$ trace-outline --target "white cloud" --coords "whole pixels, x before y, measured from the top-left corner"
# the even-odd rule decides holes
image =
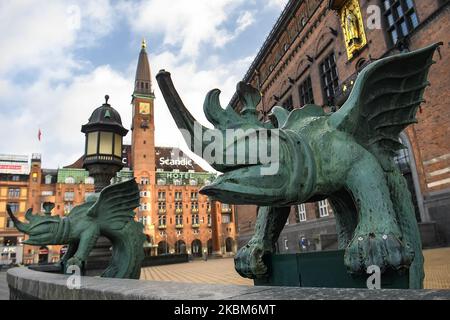
[[[0,1],[0,41],[2,49],[0,63],[0,153],[30,154],[37,151],[43,154],[43,165],[50,168],[67,165],[74,161],[84,152],[84,137],[80,129],[94,109],[103,103],[105,93],[110,95],[110,103],[120,112],[124,126],[130,129],[131,119],[130,101],[138,52],[125,72],[120,72],[107,65],[93,66],[90,61],[82,61],[74,55],[75,50],[95,45],[115,29],[115,22],[127,18],[135,35],[142,34],[163,34],[165,51],[152,55],[150,46],[150,63],[153,75],[163,68],[171,72],[174,83],[187,107],[200,122],[207,124],[202,108],[204,97],[209,90],[217,87],[222,90],[221,101],[224,106],[228,103],[235,90],[235,86],[247,69],[253,57],[241,57],[224,64],[219,55],[202,56],[202,67],[197,63],[200,47],[204,45],[208,49],[224,46],[254,23],[256,18],[255,12],[243,10],[239,12],[243,0],[187,1],[172,1],[154,0],[140,3],[126,2],[111,3],[106,0],[76,2],[70,1],[43,2],[38,5],[26,0],[10,2]],[[180,147],[186,151],[186,147],[165,104],[156,82],[152,81],[156,94],[155,107],[156,145]],[[16,83],[13,76],[18,71],[35,74],[27,83]],[[41,143],[36,139],[39,127],[43,134]],[[130,132],[124,141],[130,143]]]
[[[236,30],[239,33],[245,30],[246,29],[255,22],[254,14],[253,13],[249,11],[244,11],[239,17],[237,21],[238,26]]]
[[[267,0],[267,6],[269,7],[273,7],[277,9],[283,9],[289,1],[290,0]]]
[[[108,66],[100,66],[90,73],[74,77],[72,83],[55,87],[51,87],[48,82],[42,81],[35,83],[31,88],[18,88],[10,93],[11,97],[16,96],[20,97],[20,104],[27,106],[17,112],[10,112],[10,116],[0,119],[0,125],[1,149],[3,153],[28,153],[39,152],[43,154],[43,165],[51,167],[62,166],[70,164],[83,154],[84,146],[84,136],[80,131],[81,125],[87,123],[89,117],[93,110],[104,102],[104,94],[110,94],[110,103],[121,113],[123,125],[129,128],[131,121],[130,92],[132,91],[132,79],[113,70]],[[39,128],[42,132],[42,141],[38,142],[37,135]],[[4,138],[13,135],[10,140]]]
[[[236,33],[225,26],[225,23],[229,22],[234,11],[245,1],[241,0],[199,0],[195,1],[173,0],[169,2],[165,0],[154,0],[150,1],[143,1],[135,5],[128,4],[126,8],[128,12],[129,21],[134,31],[138,33],[158,33],[163,34],[165,45],[181,46],[180,54],[189,56],[196,57],[202,44],[209,44],[217,47],[221,47],[236,37]],[[249,13],[244,13],[237,23],[239,28],[243,30],[253,22]]]
[[[19,1],[0,1],[0,41],[2,50],[0,62],[0,74],[33,69],[34,72],[46,71],[50,73],[54,72],[70,75],[69,70],[73,68],[79,68],[81,62],[73,59],[71,50],[75,47],[83,47],[95,44],[94,40],[109,33],[114,28],[115,7],[111,6],[108,0],[58,1],[42,1],[37,5],[36,1],[27,0]]]

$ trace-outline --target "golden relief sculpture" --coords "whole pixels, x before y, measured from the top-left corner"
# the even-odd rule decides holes
[[[367,42],[365,34],[364,29],[363,21],[359,5],[358,0],[347,0],[339,10],[339,13],[347,51],[348,59],[352,58],[355,52],[356,52],[365,46]]]

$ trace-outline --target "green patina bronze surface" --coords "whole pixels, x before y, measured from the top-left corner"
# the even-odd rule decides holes
[[[399,141],[399,133],[409,125],[416,122],[415,115],[421,102],[434,52],[439,43],[426,48],[381,59],[369,65],[359,74],[348,100],[338,111],[332,114],[325,114],[321,107],[312,104],[289,112],[280,107],[272,108],[272,122],[258,122],[256,107],[261,98],[258,90],[241,82],[237,87],[237,94],[244,107],[239,115],[230,105],[225,109],[221,108],[219,101],[219,90],[215,89],[208,93],[204,106],[205,115],[219,133],[225,136],[225,129],[279,129],[279,171],[273,175],[261,175],[262,164],[226,164],[212,163],[213,168],[224,173],[211,184],[202,188],[200,192],[225,203],[259,205],[255,234],[248,244],[240,249],[235,259],[236,270],[244,277],[259,278],[267,276],[268,271],[264,256],[274,251],[275,244],[289,214],[290,205],[329,199],[336,216],[339,247],[345,250],[344,262],[351,273],[364,273],[369,265],[377,265],[383,270],[409,268],[410,288],[422,288],[424,275],[421,241],[410,193],[407,188],[406,182],[393,160],[396,151],[404,147]],[[156,77],[167,104],[179,128],[190,132],[194,139],[185,139],[193,151],[202,156],[207,144],[195,135],[195,119],[184,106],[172,83],[169,73],[163,70]],[[225,147],[224,154],[229,147],[237,149],[246,139],[238,139]],[[201,127],[201,132],[207,132],[208,128]],[[201,149],[193,147],[200,142]]]
[[[31,208],[27,211],[25,216],[29,223],[20,222],[13,214],[8,206],[7,210],[17,229],[29,236],[25,244],[42,246],[47,245],[68,245],[68,249],[61,262],[64,272],[70,266],[77,266],[82,269],[99,236],[104,236],[111,241],[113,250],[111,263],[103,273],[102,277],[139,279],[141,264],[144,257],[143,246],[145,239],[142,224],[134,220],[135,213],[133,210],[139,206],[139,189],[134,179],[108,186],[99,193],[91,196],[81,205],[74,207],[66,217],[51,216],[51,211],[54,207],[54,203],[44,203],[45,215],[32,214]]]

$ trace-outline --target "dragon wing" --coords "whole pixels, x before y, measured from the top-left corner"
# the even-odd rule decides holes
[[[429,84],[427,77],[430,66],[434,63],[432,57],[435,50],[442,43],[437,43],[422,49],[385,58],[372,63],[365,68],[358,76],[351,94],[340,110],[330,117],[330,125],[341,131],[349,133],[361,144],[374,153],[380,150],[392,156],[395,151],[404,147],[399,141],[399,133],[410,124],[417,122],[415,115],[420,104],[424,101],[422,97],[425,87]]]
[[[133,210],[139,206],[140,202],[139,188],[134,178],[126,181],[108,186],[101,191],[98,199],[88,210],[87,215],[97,220],[100,226],[106,226],[110,229],[115,230],[121,229],[126,223],[134,219],[135,213]]]

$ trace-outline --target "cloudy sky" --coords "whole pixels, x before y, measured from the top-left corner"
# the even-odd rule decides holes
[[[283,0],[180,0],[116,1],[101,0],[53,1],[1,0],[0,5],[0,154],[21,154],[42,153],[43,167],[55,168],[70,164],[81,155],[84,149],[84,137],[80,130],[81,125],[86,123],[92,111],[103,103],[105,94],[110,94],[110,103],[120,112],[124,126],[129,128],[131,123],[131,97],[138,54],[142,37],[146,38],[153,77],[161,68],[170,71],[174,82],[184,101],[191,111],[201,122],[206,123],[202,110],[204,95],[212,88],[220,88],[222,105],[226,105],[234,92],[236,83],[243,77],[287,1]],[[153,86],[156,96],[155,105],[156,145],[185,147],[154,80]],[[38,141],[37,136],[39,128],[42,132],[42,141]],[[131,133],[125,137],[125,143],[131,143]]]

